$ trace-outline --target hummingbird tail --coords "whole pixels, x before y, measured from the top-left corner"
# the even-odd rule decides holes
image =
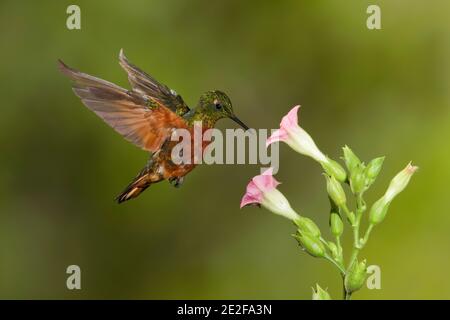
[[[137,176],[115,199],[119,204],[128,200],[135,198],[151,185],[153,183],[159,181],[154,179],[155,176],[149,167],[145,167]]]

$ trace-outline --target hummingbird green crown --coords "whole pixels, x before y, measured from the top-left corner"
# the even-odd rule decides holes
[[[233,120],[247,130],[249,128],[237,118],[234,113],[231,101],[227,95],[223,92],[218,90],[208,91],[202,94],[200,97],[197,107],[193,110],[191,114],[188,113],[186,116],[188,123],[192,123],[194,121],[202,121],[203,125],[210,127],[214,127],[215,123],[219,120],[225,118],[229,118]]]

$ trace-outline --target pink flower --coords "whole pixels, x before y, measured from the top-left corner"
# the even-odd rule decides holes
[[[311,137],[307,132],[298,125],[298,119],[297,114],[300,107],[299,104],[289,111],[289,113],[282,118],[280,125],[280,129],[276,130],[266,141],[266,147],[275,142],[282,141],[288,144],[291,148],[300,153],[311,157],[317,161],[326,163],[328,160],[326,156],[320,151]]]
[[[299,218],[298,214],[292,209],[288,201],[282,193],[275,188],[280,184],[272,175],[274,169],[270,168],[260,175],[254,177],[247,186],[246,192],[242,198],[240,206],[241,208],[248,205],[261,205],[273,212],[294,221]]]
[[[338,181],[343,182],[346,180],[346,172],[337,162],[329,158],[322,153],[316,145],[314,141],[306,131],[298,125],[298,120],[297,113],[300,106],[296,106],[291,109],[287,115],[283,117],[278,130],[274,131],[272,135],[266,140],[266,147],[275,142],[282,141],[288,144],[294,150],[302,154],[310,157],[319,162],[327,174],[335,177]]]

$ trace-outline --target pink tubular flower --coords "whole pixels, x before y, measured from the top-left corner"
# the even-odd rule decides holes
[[[282,141],[286,143],[294,150],[302,154],[310,157],[319,162],[327,174],[335,177],[338,181],[343,182],[346,180],[346,172],[336,161],[332,160],[326,156],[320,151],[311,137],[307,132],[298,125],[298,120],[297,113],[300,106],[296,106],[291,109],[287,115],[283,117],[280,125],[280,129],[276,130],[266,141],[266,147],[275,142]]]
[[[266,146],[278,141],[282,141],[288,144],[291,148],[300,153],[310,157],[321,163],[328,162],[327,157],[320,151],[311,137],[307,132],[298,125],[298,118],[297,114],[300,107],[299,104],[289,111],[289,113],[282,118],[280,125],[280,129],[276,130],[266,141]]]
[[[300,217],[291,207],[288,201],[282,193],[275,188],[280,184],[272,175],[274,169],[270,168],[260,175],[254,177],[247,186],[246,192],[242,198],[240,206],[241,208],[245,206],[254,204],[263,206],[274,213],[285,217],[293,221],[294,221]]]

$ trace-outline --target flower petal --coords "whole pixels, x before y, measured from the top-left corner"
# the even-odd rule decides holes
[[[276,129],[266,141],[266,147],[275,142],[281,141],[285,141],[288,137],[288,133],[285,130],[281,129]]]
[[[258,198],[254,197],[251,195],[246,193],[243,197],[240,204],[240,208],[243,208],[244,206],[253,205],[260,205],[260,201]]]
[[[269,192],[276,188],[280,183],[274,178],[272,174],[273,172],[273,168],[270,168],[263,173],[263,174],[256,176],[251,180],[262,193]]]
[[[247,184],[246,192],[243,197],[241,201],[240,208],[250,204],[260,204],[263,198],[263,195],[261,191],[253,181],[250,181],[248,185]]]
[[[281,128],[286,130],[287,131],[292,128],[294,128],[298,126],[298,110],[300,107],[300,105],[297,105],[290,110],[287,115],[283,117],[281,122],[280,125]]]

